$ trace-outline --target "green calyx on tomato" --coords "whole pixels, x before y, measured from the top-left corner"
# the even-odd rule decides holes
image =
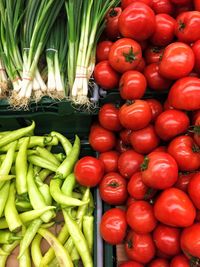
[[[192,151],[196,153],[199,153],[200,151],[200,149],[195,143],[192,147]]]
[[[131,239],[127,240],[128,249],[129,247],[130,249],[133,248],[133,244]]]
[[[149,158],[147,157],[145,157],[143,163],[141,165],[141,171],[145,171],[148,167],[149,162]]]
[[[117,182],[112,182],[107,185],[113,188],[115,188],[119,187],[119,184]]]
[[[179,31],[181,31],[186,27],[185,23],[180,20],[179,23]]]
[[[133,47],[131,45],[129,52],[127,53],[124,52],[123,55],[125,57],[125,61],[128,62],[132,63],[134,61],[137,59],[136,56],[138,53],[134,53],[133,51]]]
[[[200,126],[193,125],[195,126],[190,126],[188,131],[192,133],[194,133],[198,135],[200,135]]]
[[[114,9],[116,8],[112,8],[110,12],[109,11],[109,16],[112,17],[116,17],[118,15],[118,11],[116,10]]]
[[[156,191],[152,188],[148,188],[146,194],[144,196],[144,200],[149,200],[150,196],[152,196],[152,194]]]
[[[161,53],[159,52],[163,49],[162,48],[155,46],[150,50],[155,53]]]
[[[200,259],[196,257],[191,257],[190,262],[190,267],[198,267],[200,263]]]

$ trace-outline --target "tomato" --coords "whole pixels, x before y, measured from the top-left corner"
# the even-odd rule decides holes
[[[148,126],[140,130],[134,131],[131,133],[130,137],[130,141],[133,148],[136,152],[143,154],[147,154],[154,150],[159,144],[160,142],[160,140],[155,131],[154,127],[151,125]]]
[[[172,83],[172,81],[160,75],[159,70],[159,63],[153,63],[151,64],[146,66],[144,70],[144,74],[147,80],[148,86],[153,90],[157,91],[161,91],[169,89]]]
[[[154,33],[155,27],[155,15],[153,11],[150,7],[145,4],[141,2],[134,2],[122,11],[122,13],[119,19],[119,30],[122,36],[129,38],[131,38],[137,41],[142,41],[147,39]]]
[[[128,196],[127,189],[127,182],[122,176],[115,172],[109,172],[111,173],[107,173],[102,179],[99,185],[99,190],[102,200],[111,205],[122,205],[126,200]]]
[[[124,152],[132,149],[130,145],[125,144],[122,140],[118,139],[117,141],[116,148],[115,146],[116,151],[120,153],[120,154]]]
[[[143,100],[136,100],[132,102],[124,104],[119,110],[119,119],[123,127],[133,130],[138,130],[143,128],[147,126],[150,122],[152,118],[152,113],[150,107],[147,102],[146,102]]]
[[[100,160],[102,161],[104,165],[104,169],[105,173],[112,172],[116,172],[118,169],[118,165],[117,167],[118,163],[119,153],[116,151],[108,151],[106,152],[100,153],[99,157],[99,161]]]
[[[146,90],[147,82],[145,76],[141,73],[137,71],[133,70],[131,70],[126,72],[121,76],[121,78],[119,84],[120,95],[123,99],[128,100],[133,100],[142,98]]]
[[[181,243],[181,247],[185,254],[188,255],[195,257],[200,258],[200,223],[196,223],[186,228],[182,232],[180,241]]]
[[[170,0],[173,4],[178,5],[186,5],[190,3],[192,1],[190,0]]]
[[[121,139],[122,140],[124,144],[129,145],[130,143],[130,135],[132,131],[128,129],[124,129],[122,130],[121,130],[119,134]]]
[[[92,148],[96,151],[101,152],[105,152],[113,149],[116,144],[116,138],[113,132],[107,130],[97,124],[91,128],[89,136],[89,142]]]
[[[144,72],[143,71],[146,65],[146,63],[144,59],[145,58],[141,58],[140,62],[138,63],[135,69],[136,70],[140,72]]]
[[[165,259],[167,260],[171,258],[171,256],[167,255],[168,254],[161,252],[157,247],[156,252],[156,256],[160,258]]]
[[[134,260],[138,262],[146,264],[152,260],[155,254],[155,247],[152,238],[150,234],[137,234],[137,233],[133,231],[129,231],[129,232],[126,238],[125,249],[127,255],[129,259]]]
[[[200,11],[200,1],[198,0],[194,0],[194,2],[195,10]]]
[[[162,113],[163,109],[163,108],[161,104],[158,100],[154,99],[147,99],[146,101],[149,105],[151,109],[152,113],[152,122],[154,122],[158,116]]]
[[[194,133],[194,138],[193,136],[194,140],[199,147],[200,145],[200,116],[196,119],[193,131]]]
[[[128,224],[131,228],[133,230],[138,233],[143,234],[149,233],[156,227],[157,221],[155,218],[152,207],[148,202],[144,201],[140,200],[142,201],[137,201],[128,207],[126,214],[126,219]]]
[[[176,162],[173,157],[169,154],[164,152],[152,152],[146,157],[142,166],[142,179],[145,184],[149,187],[151,187],[157,189],[164,189],[170,187],[177,181],[178,175],[178,167]]]
[[[142,2],[151,7],[152,3],[152,0],[123,0],[121,1],[121,5],[122,9],[124,9],[131,4],[135,2]]]
[[[194,173],[190,173],[186,172],[187,173],[181,172],[179,172],[178,180],[177,181],[174,186],[175,187],[183,191],[187,192],[188,186],[188,185],[190,181],[194,175]]]
[[[195,208],[193,204],[189,198],[186,193],[176,188],[172,187],[161,192],[154,205],[154,213],[156,218],[161,222],[167,225],[174,227],[187,227],[193,224],[194,220],[196,216],[196,212]]]
[[[126,219],[125,211],[121,210],[123,209],[116,208],[112,208],[104,213],[101,220],[100,227],[100,232],[103,239],[108,243],[114,245],[119,244],[124,240],[126,233],[127,226]]]
[[[200,73],[200,40],[196,41],[192,46],[192,49],[194,53],[195,57],[195,71],[199,73]]]
[[[195,222],[200,222],[200,210],[197,210],[196,215]]]
[[[140,45],[135,41],[131,39],[127,38],[121,38],[114,43],[110,50],[109,55],[109,62],[112,67],[117,71],[121,73],[123,73],[129,70],[132,70],[136,68],[142,57],[142,51]]]
[[[183,112],[178,110],[172,109],[174,110],[167,110],[160,114],[157,118],[155,124],[155,130],[159,137],[163,140],[167,141],[182,133],[186,132],[189,126],[190,122],[188,116]]]
[[[124,152],[120,155],[118,162],[118,169],[121,175],[128,179],[136,172],[139,171],[141,163],[143,162],[144,156],[138,153],[133,150],[129,150]]]
[[[104,89],[109,90],[113,89],[118,86],[119,80],[119,74],[112,68],[107,60],[99,62],[95,67],[94,72],[94,78],[97,84],[103,88]]]
[[[196,208],[199,209],[200,209],[200,200],[199,196],[200,184],[200,172],[199,172],[194,175],[193,176],[190,181],[188,187],[188,193]]]
[[[105,41],[100,42],[97,44],[96,53],[96,58],[97,62],[104,61],[104,60],[108,60],[108,57],[110,49],[113,44],[111,41],[109,41],[105,40]]]
[[[153,44],[157,46],[165,46],[171,43],[174,38],[174,33],[176,20],[174,18],[167,14],[157,14],[156,17],[156,27],[154,32],[150,39]]]
[[[174,109],[169,103],[169,99],[167,98],[164,103],[163,108],[164,106],[164,110]]]
[[[145,60],[147,64],[156,63],[157,63],[161,60],[164,50],[164,48],[153,46],[149,46],[145,51]]]
[[[141,264],[134,261],[129,261],[125,262],[119,265],[119,267],[143,267],[145,266]]]
[[[136,200],[130,196],[129,196],[126,202],[126,207],[128,207],[137,201],[138,200]]]
[[[176,228],[171,227],[161,224],[159,224],[154,230],[153,235],[153,239],[157,248],[162,252],[171,256],[178,255],[176,254],[180,253],[180,246],[179,242],[180,236],[180,230]]]
[[[175,42],[170,44],[165,48],[162,59],[161,59],[159,67],[159,71],[162,76],[169,79],[175,80],[188,75],[192,70],[194,66],[194,54],[192,50],[187,44],[180,42]]]
[[[108,37],[110,40],[114,40],[118,38],[120,36],[118,22],[120,16],[122,12],[122,9],[120,7],[117,7],[110,9],[107,15],[106,16],[106,23],[105,32]]]
[[[156,152],[167,152],[167,147],[165,146],[160,146],[158,147],[152,151]]]
[[[75,166],[74,171],[75,176],[78,183],[84,186],[93,187],[97,185],[103,177],[104,173],[104,166],[102,162],[100,160],[90,156],[85,156],[78,161]]]
[[[170,267],[190,267],[190,265],[189,260],[182,254],[180,254],[172,258],[170,265]]]
[[[106,103],[108,104],[105,104],[101,107],[98,115],[99,121],[101,126],[108,130],[113,131],[117,131],[121,130],[122,127],[119,121],[118,114],[119,110],[118,109],[115,105],[111,103]]]
[[[163,13],[171,15],[174,13],[174,5],[169,1],[171,0],[153,0],[152,7],[153,11],[157,14]]]
[[[148,266],[149,267],[170,267],[170,266],[167,260],[161,258],[157,258],[152,261],[151,262]]]
[[[177,137],[171,141],[168,147],[168,153],[172,155],[176,161],[178,165],[180,171],[193,171],[197,170],[200,166],[200,154],[198,150],[198,148],[191,137],[187,136],[179,136]]]
[[[199,28],[200,22],[200,12],[198,11],[187,11],[189,12],[184,12],[177,16],[176,20],[175,33],[179,41],[187,43],[189,43],[189,44],[196,41],[200,39],[200,26]]]

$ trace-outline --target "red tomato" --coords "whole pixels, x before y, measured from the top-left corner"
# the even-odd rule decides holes
[[[174,34],[176,20],[172,17],[166,14],[159,14],[157,15],[156,16],[156,27],[154,32],[150,39],[153,44],[157,46],[165,46],[171,43],[174,38],[175,32]]]
[[[188,116],[183,112],[178,110],[172,109],[174,110],[167,110],[160,114],[157,118],[155,124],[155,130],[159,137],[163,140],[167,141],[182,133],[186,132],[189,126],[190,122]]]
[[[188,172],[184,173],[180,172],[179,173],[178,179],[174,186],[175,187],[183,191],[187,192],[188,186],[188,185],[190,181],[194,175],[194,173],[186,173]]]
[[[144,59],[145,58],[141,58],[140,62],[138,64],[135,69],[136,70],[140,72],[144,72],[143,71],[146,65],[146,63]]]
[[[151,64],[146,66],[144,70],[144,74],[147,80],[148,86],[153,90],[157,91],[161,91],[169,89],[172,83],[172,81],[168,79],[161,76],[159,72],[159,63],[153,63]]]
[[[161,60],[164,50],[164,48],[153,46],[149,46],[145,51],[145,60],[147,64],[156,63],[157,63]]]
[[[190,0],[170,0],[173,4],[178,5],[186,5],[190,3],[192,1]]]
[[[200,11],[200,1],[198,0],[194,0],[194,2],[195,10]]]
[[[168,153],[162,152],[152,152],[146,157],[142,166],[142,179],[145,184],[150,187],[157,189],[164,189],[170,187],[177,181],[178,175],[178,167],[176,162],[173,157],[171,157]]]
[[[102,200],[111,205],[122,205],[126,200],[128,196],[127,189],[127,182],[122,176],[115,172],[109,172],[111,173],[107,173],[102,179],[99,185],[99,190]]]
[[[152,0],[123,0],[121,1],[121,5],[122,9],[124,9],[131,4],[135,2],[142,2],[151,7],[152,3]]]
[[[189,44],[196,41],[200,39],[200,26],[199,28],[200,22],[200,12],[198,11],[187,11],[189,12],[184,12],[177,16],[176,20],[175,33],[179,41],[187,43],[189,43]]]
[[[163,13],[172,15],[174,12],[174,5],[169,1],[171,0],[153,0],[152,8],[155,13],[158,14]]]
[[[136,100],[132,102],[124,104],[119,110],[119,119],[123,127],[133,130],[138,130],[143,128],[147,126],[150,122],[152,118],[152,113],[150,107],[146,101],[142,100]]]
[[[119,19],[119,29],[122,36],[129,38],[131,38],[138,41],[142,41],[147,39],[154,33],[155,27],[155,15],[153,11],[150,7],[145,4],[141,2],[134,2],[124,9]]]
[[[169,79],[175,79],[175,80],[188,75],[192,70],[194,66],[194,54],[191,48],[186,44],[179,42],[175,42],[170,44],[165,48],[162,59],[161,59],[159,67],[159,71],[162,76]]]
[[[196,41],[192,46],[192,49],[194,53],[195,57],[195,72],[196,70],[199,74],[200,72],[200,40]]]
[[[154,127],[151,125],[148,126],[138,131],[133,131],[130,136],[130,141],[133,148],[136,152],[143,154],[147,154],[154,150],[159,144],[160,142],[160,140],[155,131]]]
[[[120,154],[124,152],[132,149],[130,145],[125,144],[122,140],[118,139],[117,141],[116,148],[115,146],[116,151],[120,153]]]
[[[102,161],[104,165],[104,169],[105,173],[112,172],[116,172],[118,169],[118,165],[117,167],[118,163],[119,153],[116,151],[106,151],[108,152],[104,152],[99,155],[99,160],[101,160]]]
[[[133,203],[137,201],[138,200],[136,200],[133,198],[129,196],[126,202],[126,207],[128,207],[133,204]]]
[[[104,61],[104,60],[108,60],[108,57],[110,49],[113,44],[111,41],[101,41],[103,42],[99,42],[97,45],[96,52],[96,58],[97,62]]]
[[[134,261],[129,261],[125,262],[119,265],[119,267],[143,267],[145,266],[141,264]]]
[[[158,100],[154,99],[147,99],[146,101],[149,105],[151,109],[152,113],[152,122],[154,122],[158,116],[162,113],[163,109],[163,108],[161,104]]]
[[[117,71],[121,73],[123,73],[129,70],[132,70],[136,68],[142,57],[142,51],[140,45],[135,41],[131,39],[127,38],[121,38],[114,43],[110,50],[109,55],[109,62],[112,67]]]
[[[101,126],[108,130],[114,131],[118,131],[121,130],[122,127],[119,121],[118,114],[119,110],[118,109],[115,105],[111,103],[106,103],[108,104],[105,104],[101,107],[98,115],[99,121]]]
[[[174,109],[169,103],[169,102],[168,98],[167,98],[164,103],[163,108],[164,106],[164,110]]]
[[[181,235],[181,239],[180,240],[182,249],[186,255],[189,255],[193,257],[200,258],[200,223],[196,223],[189,227],[184,229]]]
[[[100,227],[100,232],[103,239],[108,243],[113,245],[120,244],[123,240],[125,238],[127,226],[126,219],[126,215],[124,210],[117,208],[112,208],[104,213],[101,220]]]
[[[179,245],[180,237],[180,230],[176,228],[171,227],[161,224],[159,224],[154,230],[153,235],[153,239],[157,248],[162,252],[163,252],[168,255],[173,256],[178,254],[179,252],[180,254],[180,243]]]
[[[127,255],[129,259],[134,260],[138,262],[146,264],[152,260],[155,254],[155,247],[152,238],[150,234],[138,234],[133,231],[129,231],[129,232],[126,238],[125,249]]]
[[[93,187],[97,185],[100,181],[102,178],[104,174],[104,166],[102,162],[100,160],[90,156],[85,156],[78,161],[75,166],[74,171],[75,176],[78,183],[84,186]]]
[[[137,71],[133,70],[131,70],[126,72],[121,76],[121,78],[119,84],[120,95],[123,99],[128,100],[133,100],[142,98],[146,90],[147,82],[145,76],[141,73]]]
[[[199,209],[200,209],[200,200],[199,196],[200,184],[200,172],[199,172],[194,175],[193,176],[190,181],[188,187],[188,193],[196,208]]]
[[[195,208],[193,204],[187,195],[187,194],[180,190],[172,187],[172,188],[167,189],[162,192],[157,199],[154,205],[154,213],[156,218],[161,222],[167,225],[174,227],[187,227],[193,224],[194,220],[196,216],[196,212]]]
[[[157,222],[154,215],[152,206],[147,202],[145,201],[136,201],[136,202],[129,206],[126,213],[126,219],[128,224],[131,228],[133,230],[138,233],[142,234],[146,234],[151,232],[156,226]]]
[[[119,158],[118,163],[118,169],[121,175],[128,179],[136,172],[139,171],[141,163],[143,162],[144,156],[138,153],[137,153],[133,150],[129,150],[127,151],[122,153]]]
[[[97,84],[103,88],[104,89],[108,90],[113,89],[118,86],[119,80],[119,74],[112,68],[107,60],[106,61],[102,61],[98,63],[95,67],[94,72],[94,78]]]
[[[171,258],[171,256],[167,255],[168,254],[161,252],[157,247],[156,252],[156,256],[163,259],[167,259],[166,260]]]
[[[128,129],[124,129],[122,130],[121,130],[119,134],[120,134],[120,137],[124,144],[129,145],[130,143],[130,135],[132,131]]]
[[[116,144],[116,138],[113,132],[109,131],[105,129],[99,125],[96,125],[91,128],[89,136],[89,142],[92,148],[96,151],[101,152],[105,152],[113,149]]]
[[[122,12],[122,9],[120,7],[116,7],[111,9],[110,10],[106,16],[106,25],[105,30],[106,34],[110,40],[114,40],[118,38],[120,36],[118,22],[120,16]]]
[[[194,140],[199,147],[200,145],[200,116],[196,119],[193,131],[194,133],[194,138],[193,136]]]
[[[142,178],[142,173],[140,172],[136,172],[136,173],[132,175],[128,183],[127,190],[128,188],[128,192],[134,199],[139,200],[148,199],[146,198],[150,192],[150,188],[149,188],[143,183]]]
[[[188,259],[182,254],[178,255],[172,258],[172,260],[170,264],[170,267],[190,267],[190,264]]]
[[[156,152],[167,152],[167,147],[165,146],[160,146],[158,147],[152,151]]]
[[[177,137],[171,141],[168,147],[168,153],[172,155],[176,161],[178,165],[180,171],[193,171],[197,170],[200,166],[200,153],[198,152],[198,148],[196,148],[196,146],[192,138],[188,136],[179,136]]]
[[[167,260],[165,259],[159,258],[157,258],[152,261],[151,262],[148,266],[149,267],[170,267],[170,266]]]
[[[200,210],[197,210],[196,215],[195,222],[198,222],[199,224],[200,220]]]

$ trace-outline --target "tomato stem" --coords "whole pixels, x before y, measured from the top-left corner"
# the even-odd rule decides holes
[[[148,167],[149,162],[149,158],[147,157],[145,157],[143,163],[141,165],[141,171],[143,171],[147,169]]]
[[[190,265],[191,267],[195,267],[199,266],[200,262],[200,259],[195,257],[191,257],[190,261]]]
[[[181,21],[179,21],[179,31],[182,31],[185,27],[186,26],[185,23],[184,23]]]
[[[160,47],[154,47],[150,50],[155,53],[160,53],[161,49]]]
[[[107,185],[114,188],[119,187],[119,183],[118,183],[115,181],[112,182]]]
[[[133,51],[133,47],[130,47],[130,49],[128,53],[125,53],[124,51],[123,56],[125,57],[125,61],[128,62],[132,63],[132,62],[136,60],[136,55],[139,53],[134,53]]]
[[[133,248],[132,240],[130,239],[128,240],[127,241],[128,248],[131,248],[129,249]]]
[[[195,124],[194,126],[190,126],[188,129],[188,132],[194,133],[200,135],[200,125],[196,126]]]
[[[109,16],[112,17],[116,17],[118,15],[118,11],[114,10],[116,9],[114,8],[113,7],[109,13]]]
[[[198,153],[200,152],[200,148],[198,146],[194,144],[192,148],[192,151]]]

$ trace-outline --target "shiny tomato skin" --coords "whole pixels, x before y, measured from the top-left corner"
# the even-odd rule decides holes
[[[193,135],[194,140],[199,147],[200,147],[200,115],[196,120],[195,122],[193,132],[194,130],[194,137]]]
[[[174,256],[180,253],[180,242],[179,244],[180,238],[180,229],[172,227],[167,226],[163,224],[160,224],[154,229],[153,234],[153,239],[157,248],[162,252],[170,256]]]
[[[121,210],[123,209],[116,208],[112,208],[104,213],[101,220],[100,227],[100,232],[103,239],[108,243],[113,245],[120,244],[124,239],[126,235],[126,231],[127,227],[125,211]]]
[[[94,187],[98,184],[103,177],[104,173],[104,166],[102,162],[100,160],[90,156],[86,156],[82,158],[76,163],[74,170],[75,177],[79,184],[84,185],[82,186]]]
[[[170,44],[165,48],[162,59],[161,59],[159,67],[159,71],[162,76],[166,78],[174,80],[187,76],[192,70],[194,66],[194,60],[195,62],[194,54],[192,50],[187,44],[180,42],[175,42]]]
[[[120,154],[124,152],[132,149],[130,145],[125,144],[121,139],[118,139],[115,147],[116,151],[120,153]]]
[[[200,209],[200,200],[199,196],[200,184],[200,172],[199,172],[195,174],[194,174],[189,183],[188,188],[188,193],[196,208],[199,209]]]
[[[174,109],[169,103],[169,99],[167,98],[164,103],[163,106],[164,110]]]
[[[199,73],[198,74],[200,73],[200,40],[198,40],[192,45],[192,49],[194,53],[195,57],[195,71]]]
[[[135,151],[141,154],[147,154],[151,152],[159,145],[160,141],[159,137],[157,135],[153,126],[152,125],[148,125],[148,126],[142,129],[137,131],[133,131],[130,136],[130,142],[132,146]]]
[[[152,122],[154,122],[159,115],[163,112],[163,108],[161,103],[158,100],[154,99],[147,99],[146,101],[149,105],[151,109],[152,113]]]
[[[118,169],[118,163],[119,153],[117,151],[111,150],[112,151],[109,151],[101,153],[100,152],[99,159],[100,160],[103,162],[104,166],[104,171],[105,173],[112,172],[116,172]]]
[[[194,4],[195,8],[196,11],[200,11],[200,1],[198,0],[194,0]]]
[[[190,265],[189,260],[182,254],[180,254],[172,258],[170,265],[170,267],[190,267]]]
[[[132,131],[128,129],[122,129],[119,134],[120,135],[120,139],[122,140],[124,144],[129,145],[130,145],[130,135]]]
[[[196,41],[200,39],[200,26],[199,28],[200,22],[200,12],[198,11],[187,11],[189,12],[184,12],[177,16],[176,20],[175,33],[179,41],[186,43],[190,43],[189,44]]]
[[[98,116],[100,125],[106,129],[112,131],[117,131],[121,130],[122,127],[119,121],[118,114],[119,110],[115,105],[111,103],[106,103],[108,104],[105,104],[100,108]]]
[[[155,15],[153,11],[150,7],[145,4],[141,2],[134,2],[124,9],[119,19],[119,29],[122,36],[129,38],[131,38],[137,41],[142,41],[147,39],[154,33],[155,27]]]
[[[145,62],[148,64],[157,63],[161,60],[164,50],[165,49],[160,47],[154,46],[149,46],[145,51]]]
[[[174,110],[167,110],[160,114],[157,118],[155,124],[155,130],[159,137],[163,140],[167,141],[175,137],[176,136],[186,132],[189,126],[190,122],[189,117],[183,112],[178,110],[172,109]]]
[[[179,189],[172,187],[168,189],[165,189],[159,196],[154,205],[154,214],[157,219],[158,220],[164,224],[174,227],[187,227],[193,224],[194,220],[196,216],[196,210],[192,202],[189,198],[187,194]]]
[[[137,200],[130,196],[129,196],[126,202],[126,207],[128,207],[137,201]]]
[[[193,171],[197,170],[200,166],[200,152],[199,154],[198,149],[197,147],[197,152],[195,152],[196,146],[193,139],[189,136],[179,136],[175,138],[169,143],[168,150],[168,152],[176,161],[178,165],[180,171]]]
[[[146,157],[142,166],[142,181],[149,187],[157,189],[165,189],[171,187],[177,181],[178,175],[178,167],[176,162],[174,158],[169,154],[165,152],[152,152]]]
[[[124,73],[123,74],[120,79],[119,85],[120,95],[123,99],[128,100],[133,100],[142,98],[146,90],[147,83],[146,79],[144,75],[138,71],[134,70],[131,70]]]
[[[142,173],[140,172],[135,172],[131,177],[128,183],[127,188],[129,195],[133,197],[136,200],[141,200],[146,199],[147,193],[148,195],[149,188],[143,183],[142,178]]]
[[[142,57],[142,51],[140,45],[135,41],[129,38],[121,38],[114,43],[110,50],[109,55],[109,62],[113,69],[114,69],[118,72],[123,73],[129,70],[132,70],[136,68],[136,67],[139,63]]]
[[[126,200],[128,196],[127,189],[127,182],[122,176],[115,172],[112,172],[108,173],[102,178],[100,183],[99,186],[99,190],[101,198],[103,201],[111,205],[122,205]]]
[[[138,63],[135,69],[135,70],[141,72],[142,74],[146,65],[146,63],[144,59],[145,58],[141,58],[140,62]]]
[[[89,136],[89,142],[92,148],[96,151],[101,152],[99,153],[105,152],[111,150],[115,147],[116,143],[116,138],[114,133],[105,129],[99,125],[95,125],[95,126],[91,128]]]
[[[175,25],[176,21],[174,18],[167,14],[158,14],[154,17],[156,17],[156,27],[154,32],[150,39],[152,44],[158,46],[165,46],[169,44],[173,41],[175,34]]]
[[[129,259],[137,261],[137,262],[145,264],[151,261],[153,258],[155,254],[155,246],[153,242],[152,238],[150,234],[138,234],[135,232],[131,230],[128,234],[126,238],[125,249],[127,255]]]
[[[122,9],[124,9],[131,4],[135,2],[141,2],[151,7],[152,5],[152,0],[123,0],[121,1],[121,5]]]
[[[188,186],[191,180],[195,173],[191,172],[193,173],[187,173],[189,172],[183,173],[185,172],[180,172],[178,178],[178,179],[174,186],[175,187],[185,192],[187,192],[188,188]]]
[[[182,6],[180,5],[186,5],[190,3],[192,1],[190,0],[170,0],[173,4],[178,5]]]
[[[155,13],[158,14],[162,13],[163,14],[167,14],[172,15],[174,12],[175,7],[174,6],[170,1],[171,0],[153,0],[152,8]]]
[[[114,7],[116,8],[111,8],[108,12],[105,19],[106,20],[105,31],[105,32],[107,36],[110,40],[115,40],[120,36],[118,22],[120,16],[122,12],[122,11],[121,7]]]
[[[108,57],[110,49],[113,44],[111,41],[110,41],[104,40],[106,41],[102,41],[97,44],[96,53],[96,58],[97,62],[104,61],[104,60],[108,60]]]
[[[94,78],[97,84],[103,88],[104,89],[109,90],[113,89],[117,87],[119,82],[119,74],[112,68],[107,60],[99,62],[95,67],[94,72]]]
[[[181,235],[181,240],[180,238],[181,246],[181,247],[185,254],[188,255],[198,258],[200,258],[200,223],[196,223],[184,229]]]
[[[124,152],[120,155],[118,162],[118,169],[120,174],[124,177],[128,179],[130,179],[130,178],[135,172],[139,171],[141,165],[144,159],[144,156],[138,153],[133,150],[129,150]]]
[[[200,79],[195,77],[186,77],[181,79],[180,79],[174,83],[169,92],[168,99],[171,106],[177,109],[187,110],[189,111],[198,110],[200,106]]]
[[[159,91],[168,90],[170,87],[172,83],[172,81],[160,75],[159,70],[159,63],[154,63],[147,65],[144,70],[144,74],[147,80],[148,86],[151,89],[155,91]]]
[[[165,259],[159,258],[157,258],[152,261],[151,262],[148,266],[149,267],[170,267],[170,266],[167,260]]]
[[[146,101],[142,100],[136,100],[130,103],[125,103],[119,110],[119,119],[123,127],[133,130],[139,130],[147,126],[150,122],[152,118],[152,113],[150,107]]]
[[[137,201],[128,207],[126,214],[126,219],[128,224],[131,228],[133,230],[137,233],[144,234],[146,234],[152,232],[155,227],[156,227],[157,221],[155,218],[152,207],[148,202],[144,201],[140,200],[142,201]]]

